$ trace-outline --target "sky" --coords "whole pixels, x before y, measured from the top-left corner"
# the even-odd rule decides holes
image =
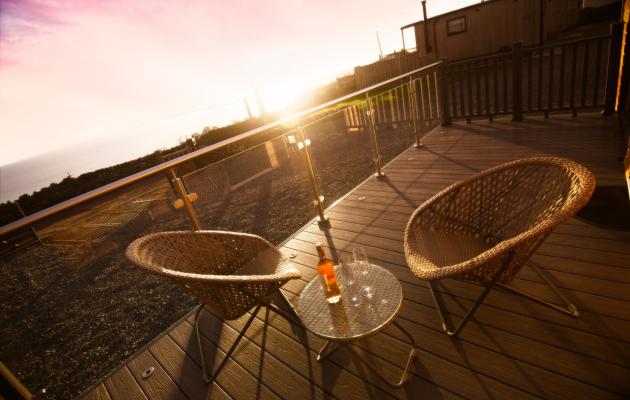
[[[375,34],[378,30],[384,54],[402,48],[400,26],[422,19],[419,0],[309,0],[220,1],[208,0],[167,1],[157,0],[0,0],[0,166],[79,144],[93,143],[104,138],[133,147],[151,134],[151,145],[172,146],[181,138],[202,130],[204,126],[219,126],[246,117],[245,96],[254,107],[256,92],[260,95],[267,109],[279,109],[307,90],[351,72],[353,67],[378,60],[379,49]],[[429,17],[476,2],[466,0],[427,0]],[[147,152],[138,144],[138,156]]]

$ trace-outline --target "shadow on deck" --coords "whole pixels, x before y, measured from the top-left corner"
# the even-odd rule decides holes
[[[403,229],[412,211],[432,195],[452,183],[496,164],[531,156],[553,155],[573,159],[592,169],[599,185],[624,185],[615,122],[592,114],[575,118],[559,116],[546,120],[531,117],[518,124],[505,120],[457,124],[432,131],[420,149],[408,148],[385,168],[386,179],[368,179],[329,209],[330,226],[322,230],[314,221],[288,239],[280,248],[299,266],[303,279],[286,284],[285,292],[294,303],[305,284],[316,275],[315,242],[324,242],[328,253],[337,257],[358,244],[365,247],[372,262],[387,268],[402,282],[405,301],[398,322],[415,336],[418,353],[412,378],[403,389],[390,389],[342,349],[320,364],[315,358],[323,340],[294,327],[272,313],[260,313],[215,384],[208,388],[201,379],[199,357],[190,314],[84,395],[85,399],[148,399],[353,398],[582,398],[586,399],[619,398],[630,395],[630,233],[606,229],[575,217],[557,228],[533,257],[581,311],[581,318],[574,319],[501,291],[492,292],[457,340],[443,335],[427,286],[411,274],[405,263],[402,245]],[[406,358],[406,342],[397,329],[391,328],[358,344],[359,350],[390,379],[396,379]],[[208,361],[221,360],[248,316],[224,323],[209,312],[203,313],[201,325]],[[481,289],[476,283],[449,280],[439,286],[452,317],[460,318]],[[553,294],[534,272],[525,267],[513,285],[553,302]],[[153,366],[156,372],[148,379],[141,378],[144,370]]]

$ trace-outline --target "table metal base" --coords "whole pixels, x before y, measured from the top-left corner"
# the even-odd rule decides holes
[[[387,385],[393,388],[399,388],[406,384],[409,378],[413,361],[416,356],[416,346],[414,337],[395,321],[391,322],[402,332],[407,336],[412,346],[404,369],[400,379],[397,383],[392,383],[383,376],[358,352],[351,346],[346,346],[347,342],[337,341],[327,341],[325,345],[320,350],[317,357],[317,361],[321,361],[337,350],[341,345],[345,345],[360,362],[367,367]]]

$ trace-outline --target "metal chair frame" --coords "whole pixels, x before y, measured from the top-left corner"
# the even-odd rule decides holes
[[[284,318],[291,323],[303,328],[303,326],[293,307],[279,290],[280,289],[276,289],[285,300],[291,309],[290,314],[271,302],[258,298],[259,302],[256,306],[234,342],[223,358],[220,364],[212,374],[208,373],[201,340],[201,336],[199,330],[199,323],[201,312],[204,308],[204,303],[199,306],[195,314],[194,320],[194,324],[202,365],[202,379],[208,384],[212,384],[216,379],[226,364],[232,354],[241,340],[245,335],[260,309],[264,306]]]

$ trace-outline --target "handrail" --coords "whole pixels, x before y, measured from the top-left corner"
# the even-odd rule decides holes
[[[523,47],[523,51],[528,52],[540,50],[558,46],[561,46],[569,44],[575,44],[590,41],[605,39],[611,37],[610,33],[601,35],[591,36],[589,37],[571,40],[560,41],[539,46],[527,47]],[[486,55],[477,56],[461,59],[454,61],[449,61],[449,67],[481,60],[503,57],[511,57],[512,54],[510,50],[509,52],[485,54]]]
[[[611,34],[610,33],[606,34],[598,35],[584,38],[569,40],[560,41],[547,44],[540,46],[525,48],[526,51],[536,50],[565,45],[570,44],[575,44],[590,41],[598,40],[607,38],[611,38]]]
[[[356,91],[349,94],[286,117],[281,118],[277,120],[259,127],[237,135],[222,141],[176,158],[118,180],[35,213],[8,224],[0,227],[0,235],[3,235],[41,220],[55,214],[136,182],[165,171],[199,157],[256,135],[260,133],[288,122],[322,110],[333,105],[344,101],[407,77],[435,67],[443,63],[443,59],[390,79]]]

